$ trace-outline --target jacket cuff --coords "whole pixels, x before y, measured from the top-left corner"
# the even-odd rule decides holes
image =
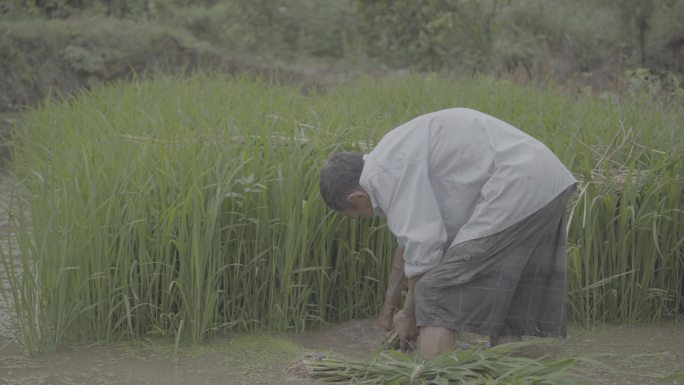
[[[442,257],[442,250],[437,250],[425,258],[426,261],[430,261],[430,263],[413,264],[405,261],[404,273],[407,278],[411,278],[415,276],[423,274],[438,264]]]

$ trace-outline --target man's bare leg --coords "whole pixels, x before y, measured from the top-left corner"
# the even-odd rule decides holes
[[[454,346],[456,333],[449,329],[442,327],[416,327],[415,310],[415,285],[422,275],[418,275],[408,279],[408,290],[407,299],[403,309],[394,316],[394,324],[401,338],[400,345],[403,352],[409,347],[409,341],[418,338],[418,351],[421,356],[426,359],[431,359],[442,353],[452,350]]]
[[[418,346],[419,354],[426,359],[431,359],[441,354],[453,349],[455,342],[455,332],[446,328],[440,327],[420,327],[419,330]]]
[[[401,305],[403,291],[406,286],[406,279],[404,273],[404,259],[403,257],[404,249],[398,247],[395,251],[387,289],[385,295],[385,302],[376,322],[376,325],[388,331],[392,330],[393,326],[393,317],[396,311]]]
[[[490,346],[493,347],[502,344],[514,342],[520,342],[521,340],[521,336],[517,335],[505,335],[501,336],[490,336]]]

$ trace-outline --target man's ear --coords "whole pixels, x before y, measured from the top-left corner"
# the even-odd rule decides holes
[[[351,202],[358,199],[367,197],[368,196],[366,192],[362,190],[354,190],[348,194],[346,198],[348,202]]]

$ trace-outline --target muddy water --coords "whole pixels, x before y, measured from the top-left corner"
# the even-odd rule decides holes
[[[584,355],[595,353],[606,353],[610,355],[602,360],[610,369],[591,369],[587,371],[588,376],[600,384],[621,385],[662,384],[658,379],[674,372],[680,372],[684,375],[684,318],[680,318],[678,322],[655,324],[617,325],[602,325],[596,326],[590,330],[580,327],[571,328],[570,335],[568,339],[549,344],[551,355],[563,356]],[[684,378],[680,378],[678,384],[684,384]],[[666,382],[672,384],[677,382]]]
[[[8,343],[0,349],[0,384],[34,384],[39,385],[96,384],[109,385],[122,384],[153,384],[176,385],[194,384],[203,385],[228,384],[307,384],[309,380],[287,375],[284,368],[302,353],[302,348],[284,337],[264,335],[246,335],[230,338],[222,338],[200,347],[183,347],[175,354],[173,342],[164,340],[131,342],[106,346],[77,346],[55,353],[42,354],[34,359],[25,359],[14,343]]]
[[[199,347],[184,346],[175,354],[172,340],[148,340],[101,346],[75,346],[56,353],[43,354],[33,360],[25,358],[17,345],[7,338],[0,338],[0,384],[50,385],[73,384],[150,384],[246,385],[257,384],[315,384],[311,380],[287,375],[286,368],[305,352],[335,353],[361,359],[373,356],[384,336],[384,332],[373,328],[372,319],[348,322],[309,332],[302,336],[254,334],[217,338]],[[526,351],[525,355],[560,357],[591,354],[600,352],[613,354],[604,361],[610,368],[586,370],[588,377],[600,384],[640,385],[658,383],[658,378],[675,371],[684,371],[684,322],[667,324],[618,326],[602,325],[590,330],[571,324],[569,339],[563,340],[538,340],[539,344]],[[482,342],[481,336],[468,335],[461,343],[466,344]]]

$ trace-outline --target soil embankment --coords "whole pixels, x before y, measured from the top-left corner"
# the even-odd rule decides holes
[[[0,22],[0,113],[15,112],[26,106],[33,106],[42,101],[49,95],[68,95],[104,82],[121,79],[130,79],[143,74],[166,72],[187,72],[199,69],[233,74],[245,72],[268,77],[283,82],[295,82],[301,84],[323,84],[326,76],[323,71],[265,64],[243,56],[233,57],[181,33],[153,23],[94,18],[85,20],[41,20],[14,22]]]

